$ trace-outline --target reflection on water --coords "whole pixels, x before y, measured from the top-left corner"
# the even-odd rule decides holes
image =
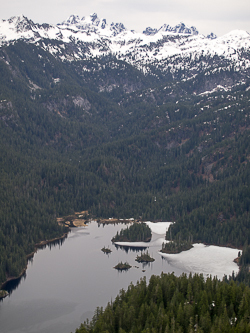
[[[3,287],[4,290],[8,291],[9,295],[11,295],[13,291],[17,289],[22,280],[25,280],[26,278],[26,270],[23,275],[21,277],[14,279],[11,280],[5,283]],[[51,250],[55,247],[59,247],[60,248],[65,241],[65,240],[67,237],[59,239],[58,239],[48,243],[49,244],[41,244],[37,245],[37,249],[43,249],[47,248]],[[32,256],[28,258],[28,263],[33,263],[33,258],[34,260],[33,254]]]
[[[151,262],[142,262],[142,264],[141,262],[142,266],[144,269],[149,266],[153,265],[153,263]]]
[[[131,251],[134,252],[140,252],[146,249],[147,248],[149,247],[137,247],[129,246],[125,246],[114,244],[117,250],[120,249],[126,252],[127,253]]]
[[[8,291],[9,295],[11,295],[13,291],[17,289],[22,280],[25,280],[26,278],[26,271],[20,278],[8,281],[4,286],[4,290]]]
[[[66,333],[73,332],[85,319],[91,318],[97,306],[105,307],[107,303],[114,299],[121,289],[127,289],[130,283],[135,283],[142,278],[149,280],[152,274],[160,275],[162,273],[173,272],[177,275],[190,272],[184,264],[174,265],[158,253],[164,241],[164,234],[160,235],[153,233],[151,242],[145,247],[133,248],[116,246],[110,240],[125,226],[121,224],[103,225],[91,221],[86,227],[72,229],[67,238],[37,251],[33,259],[29,261],[25,276],[8,284],[8,291],[12,293],[0,303],[0,331],[6,333]],[[144,251],[148,247],[149,254],[156,260],[151,263],[139,263],[135,261],[138,252]],[[127,271],[119,272],[113,268],[120,262],[128,262],[132,267]],[[106,256],[101,250],[103,246],[110,248],[112,252]]]
[[[67,237],[65,237],[51,241],[47,244],[42,244],[44,243],[38,244],[35,246],[39,249],[43,249],[47,247],[47,248],[52,249],[54,247],[60,246],[59,247],[64,243],[67,238],[68,235],[65,236]]]
[[[117,224],[107,225],[91,222],[85,227],[72,229],[67,238],[48,245],[44,248],[38,250],[33,259],[29,261],[26,274],[18,280],[11,281],[6,289],[12,294],[0,303],[0,314],[1,330],[6,333],[21,333],[26,332],[33,333],[66,333],[73,332],[88,316],[90,320],[97,306],[105,306],[110,300],[115,298],[121,289],[126,289],[131,282],[135,283],[145,276],[148,280],[153,273],[159,275],[162,271],[167,272],[172,270],[168,264],[162,260],[158,252],[161,246],[155,246],[149,249],[156,261],[152,264],[142,264],[135,261],[137,252],[144,251],[146,247],[140,247],[136,248],[115,246],[110,240],[124,227],[124,224]],[[132,267],[127,271],[119,272],[113,268],[121,261],[129,263]],[[100,250],[104,247],[110,248],[112,252],[106,255]],[[146,245],[155,244],[159,237],[165,236],[152,237],[152,242]]]

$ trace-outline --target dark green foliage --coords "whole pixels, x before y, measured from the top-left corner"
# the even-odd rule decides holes
[[[0,283],[10,275],[18,275],[26,265],[26,255],[33,251],[35,243],[62,235],[65,230],[56,223],[56,217],[68,215],[81,210],[88,210],[90,215],[98,217],[137,218],[144,220],[166,220],[175,222],[166,237],[173,240],[195,241],[240,247],[250,243],[249,221],[250,195],[248,186],[250,179],[249,157],[250,153],[249,81],[227,92],[199,96],[194,94],[202,82],[202,74],[187,82],[177,81],[164,72],[160,77],[147,76],[131,66],[112,57],[68,63],[61,62],[38,46],[19,42],[0,49],[0,269]],[[220,61],[214,57],[210,62],[211,70]],[[213,75],[212,79],[220,80],[219,73]],[[236,80],[235,73],[226,73]]]
[[[250,288],[242,284],[238,285],[234,282],[219,281],[215,278],[208,277],[205,281],[202,275],[189,276],[183,275],[177,278],[172,274],[163,274],[159,277],[155,276],[151,277],[148,286],[145,279],[143,279],[135,285],[130,285],[127,291],[121,290],[114,302],[108,304],[105,310],[98,308],[94,317],[90,323],[84,323],[75,333],[90,332],[107,332],[111,333],[128,332],[134,333],[145,332],[208,332],[223,332],[227,333],[240,332],[250,332],[249,316]]]
[[[138,262],[142,263],[143,261],[143,263],[152,262],[156,260],[150,256],[148,252],[149,251],[142,253],[141,253],[140,257],[138,254],[135,260]]]
[[[112,252],[112,250],[108,248],[105,247],[105,246],[101,249],[104,253],[108,254]]]
[[[114,268],[120,271],[126,270],[124,271],[126,271],[132,267],[133,266],[129,265],[126,261],[125,263],[121,262],[117,264]]]
[[[151,230],[146,223],[133,223],[133,224],[125,229],[122,229],[116,236],[112,238],[112,242],[141,242],[139,241],[145,242],[150,241],[152,235]]]
[[[167,243],[162,246],[161,252],[166,253],[173,253],[171,254],[178,253],[191,249],[193,247],[191,242],[192,241],[182,240],[179,239],[175,241],[171,241]]]

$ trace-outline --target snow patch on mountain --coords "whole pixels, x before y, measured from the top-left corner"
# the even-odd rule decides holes
[[[196,27],[187,27],[183,22],[173,27],[165,24],[159,29],[147,28],[142,34],[131,30],[127,30],[122,23],[114,23],[108,24],[106,20],[94,13],[81,19],[78,15],[71,15],[63,22],[54,26],[47,24],[37,24],[22,15],[5,20],[0,20],[0,46],[20,39],[29,42],[38,44],[55,56],[62,60],[71,61],[111,55],[123,60],[139,69],[145,74],[150,73],[152,65],[161,72],[168,71],[173,74],[181,69],[187,71],[185,80],[196,75],[200,65],[204,69],[219,70],[219,66],[214,67],[213,62],[207,60],[219,57],[228,64],[228,70],[232,65],[236,71],[244,70],[250,68],[250,62],[249,57],[245,56],[250,50],[250,36],[246,31],[236,30],[218,38],[212,32],[208,37],[198,33]],[[46,39],[59,41],[58,43],[42,42]]]
[[[189,27],[187,26],[182,22],[173,27],[167,24],[165,24],[158,29],[154,29],[150,27],[147,27],[146,30],[143,31],[143,34],[152,36],[160,32],[162,33],[173,34],[179,34],[194,35],[198,35],[199,33],[195,27]]]
[[[144,33],[137,33],[134,31],[128,31],[122,23],[114,23],[108,24],[106,19],[100,19],[95,12],[89,16],[85,16],[81,18],[77,15],[71,15],[64,21],[54,26],[46,24],[36,24],[23,15],[11,17],[9,20],[0,20],[0,45],[7,42],[20,39],[25,39],[30,41],[44,38],[57,39],[68,43],[72,38],[84,42],[88,42],[105,38],[110,38],[111,42],[117,43],[116,38],[118,37],[120,45],[124,42],[131,44],[135,40],[142,39],[140,40],[145,41],[144,37],[151,37],[150,40],[153,41],[161,39],[163,35],[198,35],[198,31],[194,27],[188,28],[183,22],[173,27],[165,24],[159,30],[155,29],[147,28]],[[156,34],[158,36],[154,38]]]
[[[40,39],[45,38],[53,39],[60,38],[60,30],[55,26],[47,24],[36,24],[23,15],[18,16],[14,16],[7,20],[0,20],[0,46],[9,42],[21,39],[33,42]]]
[[[80,31],[84,31],[90,33],[94,33],[98,35],[101,35],[109,37],[115,36],[120,33],[124,31],[126,31],[126,29],[122,23],[115,23],[107,24],[107,23],[106,19],[99,19],[96,13],[94,13],[89,16],[83,17],[81,18],[77,15],[72,15],[67,19],[61,23],[56,25],[62,30],[67,29],[71,29],[75,31],[80,30]]]

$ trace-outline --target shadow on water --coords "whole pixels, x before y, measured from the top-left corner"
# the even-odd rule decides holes
[[[143,262],[141,263],[143,268],[147,268],[151,266],[152,264],[152,262]]]
[[[127,253],[131,251],[132,252],[139,252],[143,251],[147,248],[149,247],[144,246],[146,247],[137,247],[125,246],[114,244],[117,250],[120,249],[126,252]]]
[[[13,291],[17,289],[21,282],[21,281],[26,279],[26,271],[22,276],[16,279],[13,279],[5,283],[3,289],[6,290],[9,294],[10,295],[11,295]]]
[[[2,289],[6,290],[9,294],[10,295],[11,295],[13,291],[17,289],[21,282],[25,280],[26,278],[26,270],[21,276],[17,278],[13,278],[3,284]],[[50,250],[53,248],[59,246],[59,248],[61,247],[64,242],[66,238],[67,237],[64,238],[55,240],[46,244],[37,244],[36,247],[36,251],[41,249],[45,249],[47,246]],[[33,260],[33,253],[32,255],[28,256],[27,260],[28,264],[30,261],[32,264]]]
[[[67,237],[66,235],[66,237],[58,239],[52,241],[48,241],[48,243],[42,243],[36,244],[36,249],[45,249],[47,247],[51,250],[53,248],[59,246],[59,248],[62,246],[65,241]]]
[[[121,270],[116,269],[118,273],[118,274],[122,274],[129,271],[130,268],[125,268]]]

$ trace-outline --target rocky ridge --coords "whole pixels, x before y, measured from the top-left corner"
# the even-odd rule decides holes
[[[92,60],[105,57],[112,57],[119,61],[123,61],[139,70],[144,75],[152,75],[157,78],[166,77],[183,81],[192,80],[201,73],[207,77],[212,77],[223,72],[223,78],[216,83],[210,83],[214,80],[209,79],[210,84],[204,87],[200,92],[212,91],[219,85],[229,89],[237,83],[242,82],[249,78],[250,60],[249,54],[250,48],[250,35],[245,31],[236,30],[217,38],[214,32],[207,36],[201,35],[195,27],[187,27],[183,22],[173,27],[165,24],[158,29],[148,28],[141,33],[127,30],[122,23],[107,23],[106,19],[100,19],[96,13],[81,18],[76,15],[72,15],[61,23],[56,25],[42,24],[37,24],[23,15],[0,21],[0,46],[8,45],[19,40],[35,44],[51,54],[58,59],[71,62],[85,60]],[[228,80],[228,76],[232,77],[232,72],[236,78]]]

